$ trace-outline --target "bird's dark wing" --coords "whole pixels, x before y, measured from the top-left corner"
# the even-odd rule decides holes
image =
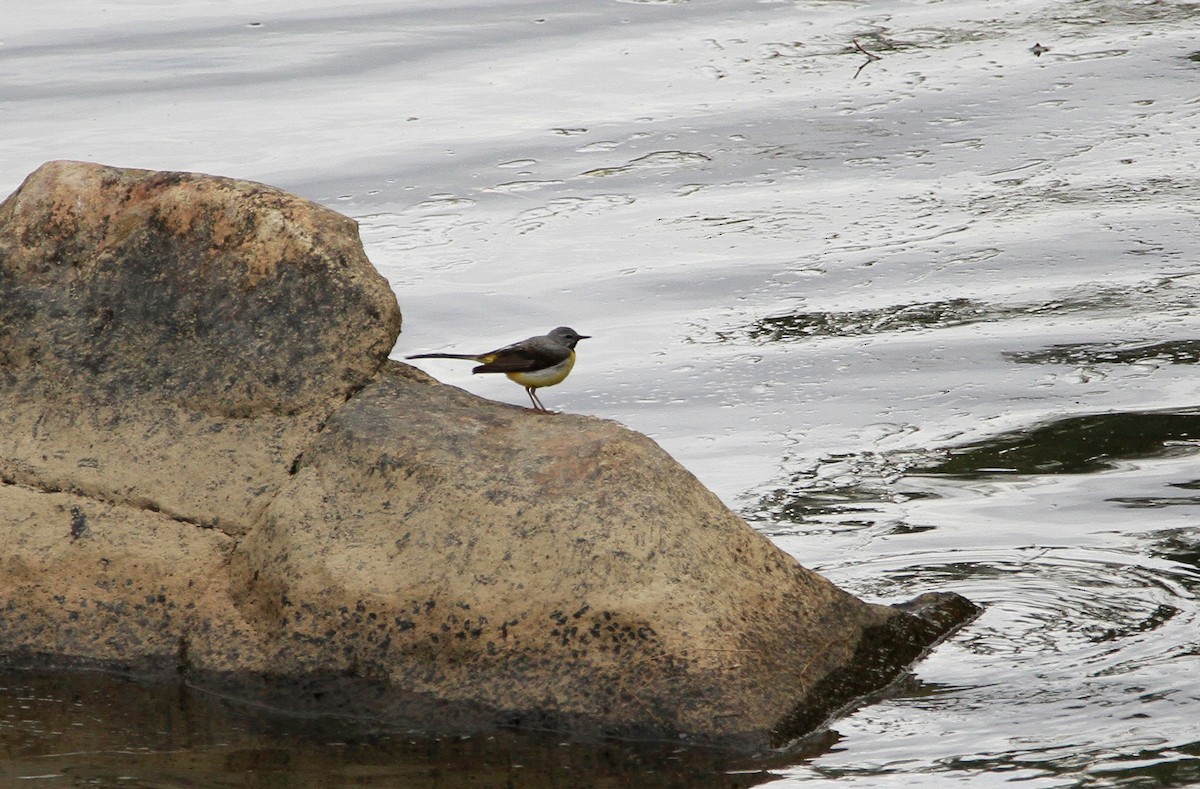
[[[473,373],[492,373],[529,372],[548,368],[560,363],[569,358],[571,352],[570,348],[548,337],[534,337],[477,357],[483,364],[473,369]]]

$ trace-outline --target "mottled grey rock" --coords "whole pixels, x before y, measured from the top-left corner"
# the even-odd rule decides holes
[[[393,364],[332,417],[298,464],[297,472],[232,556],[236,595],[244,617],[277,649],[268,660],[298,675],[327,671],[372,677],[415,695],[482,708],[494,722],[625,736],[674,736],[760,748],[807,730],[850,699],[886,684],[925,648],[971,611],[969,603],[947,622],[862,602],[805,568],[749,527],[650,439],[611,422],[583,416],[535,414],[527,409],[485,401],[452,387],[437,385],[405,365]],[[413,703],[410,696],[384,697],[371,705],[372,714],[395,718]],[[925,600],[930,613],[951,610],[961,597]]]
[[[194,174],[121,169],[79,162],[51,162],[38,169],[0,207],[0,478],[155,509],[236,535],[245,531],[287,478],[293,461],[331,411],[368,381],[390,351],[399,330],[400,314],[390,287],[365,258],[353,221],[313,203],[260,184]]]
[[[866,604],[804,568],[744,523],[651,440],[606,420],[533,411],[480,399],[386,358],[399,329],[399,312],[390,290],[364,258],[352,221],[264,186],[204,176],[53,163],[40,169],[0,207],[0,568],[0,663],[44,666],[89,666],[175,674],[190,682],[295,710],[352,715],[435,729],[517,726],[585,734],[687,739],[749,750],[774,745],[810,730],[845,703],[881,687],[976,609],[956,594],[922,596],[906,608]]]

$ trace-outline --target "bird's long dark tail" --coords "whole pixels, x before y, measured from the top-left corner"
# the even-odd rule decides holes
[[[406,356],[405,358],[411,360],[411,359],[434,358],[455,359],[468,360],[477,362],[482,361],[479,355],[475,355],[440,353],[428,353]]]

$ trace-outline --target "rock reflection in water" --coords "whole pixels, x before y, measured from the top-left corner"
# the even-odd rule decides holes
[[[120,787],[272,787],[292,789],[334,789],[338,787],[627,787],[718,787],[725,789],[754,786],[773,777],[759,765],[737,765],[720,753],[678,747],[613,743],[570,743],[554,738],[500,732],[485,735],[437,736],[373,729],[369,722],[328,718],[300,719],[223,701],[175,684],[146,684],[97,673],[54,674],[4,670],[0,678],[0,785]]]

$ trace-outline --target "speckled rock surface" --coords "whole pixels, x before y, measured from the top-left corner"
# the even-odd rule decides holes
[[[242,615],[279,648],[270,660],[302,674],[322,669],[374,677],[414,694],[485,708],[496,722],[627,736],[676,736],[755,749],[779,742],[818,723],[838,706],[885,683],[953,624],[862,602],[804,568],[748,526],[651,440],[610,421],[562,414],[547,415],[480,399],[453,387],[432,385],[424,374],[395,363],[334,415],[298,465],[296,475],[233,555],[234,586]],[[951,596],[929,600],[929,609],[944,613],[965,600]],[[386,696],[371,713],[396,718]],[[949,618],[960,623],[971,605]]]
[[[44,489],[68,490],[99,499],[152,508],[233,534],[244,533],[287,477],[293,461],[331,411],[369,380],[393,346],[401,318],[391,289],[364,256],[353,221],[313,203],[260,184],[194,174],[121,169],[80,162],[51,162],[38,169],[0,207],[0,478]]]
[[[366,717],[430,731],[508,726],[712,743],[747,751],[774,745],[812,729],[842,705],[885,684],[976,609],[956,594],[927,595],[902,608],[866,604],[805,569],[744,523],[652,441],[613,422],[488,402],[385,358],[399,330],[399,312],[389,288],[366,262],[352,221],[266,186],[199,175],[122,170],[78,163],[50,163],[0,206],[0,560],[0,662],[26,666],[91,667],[175,675],[198,685],[290,709]]]
[[[254,631],[242,624],[229,596],[227,567],[237,541],[217,530],[202,528],[152,511],[67,493],[47,492],[11,484],[0,485],[0,531],[6,538],[0,553],[0,656],[8,664],[70,668],[104,668],[153,674],[183,672],[190,666],[188,651],[192,644],[226,644],[245,670],[266,669]]]

